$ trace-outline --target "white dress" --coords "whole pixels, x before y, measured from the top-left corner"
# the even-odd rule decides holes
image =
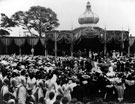
[[[49,94],[50,92],[54,92],[55,94],[56,90],[55,82],[54,82],[50,79],[46,81],[47,92],[46,93],[45,98],[48,99],[49,98]]]
[[[23,86],[22,85],[19,89],[17,96],[18,95],[17,99],[18,97],[18,104],[25,104],[26,100],[27,92],[25,87]]]
[[[70,85],[69,84],[65,84],[62,86],[64,93],[64,97],[67,97],[70,102],[71,100],[71,93],[72,89]]]

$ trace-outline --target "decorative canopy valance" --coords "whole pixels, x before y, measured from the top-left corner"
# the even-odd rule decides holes
[[[13,39],[14,38],[5,37],[1,37],[3,38],[0,38],[2,43],[6,46],[9,46],[11,43]]]
[[[18,37],[14,38],[14,41],[17,46],[20,47],[23,45],[24,45],[26,39],[25,38],[21,38]]]
[[[81,28],[77,28],[73,30],[65,31],[49,31],[45,33],[45,37],[39,37],[41,38],[37,37],[2,37],[0,38],[3,44],[7,46],[11,44],[12,40],[13,39],[16,45],[20,47],[21,46],[25,43],[26,39],[28,43],[30,46],[34,46],[38,43],[39,39],[43,46],[44,44],[45,46],[45,40],[48,41],[48,40],[57,41],[59,43],[63,42],[63,41],[67,44],[71,44],[73,42],[75,44],[79,43],[80,42],[82,38],[95,38],[99,37],[98,38],[100,42],[100,43],[104,43],[106,42],[107,44],[111,43],[112,39],[113,40],[116,42],[117,42],[121,43],[122,41],[129,40],[129,32],[127,31],[121,31],[105,30],[99,27],[79,27]],[[134,39],[132,39],[132,42],[130,39],[130,45],[132,45]]]

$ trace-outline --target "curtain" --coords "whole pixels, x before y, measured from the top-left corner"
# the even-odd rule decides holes
[[[113,35],[108,33],[107,31],[106,33],[106,42],[107,44],[111,43],[113,39]],[[98,38],[101,43],[105,43],[105,32],[100,34],[99,33]]]
[[[18,38],[14,38],[14,41],[17,46],[20,47],[23,45],[24,45],[24,44],[26,40],[26,38],[22,38],[16,37]]]
[[[81,35],[85,38],[92,38],[96,37],[99,33],[100,32],[91,27],[86,27],[88,28],[83,29],[81,34],[83,34]]]
[[[114,35],[114,39],[120,42],[123,40],[124,41],[128,39],[129,37],[128,36],[128,32],[122,31],[116,31]]]
[[[57,42],[60,43],[62,43],[64,39],[63,40],[64,35],[63,34],[59,34],[57,38]]]
[[[47,34],[46,35],[46,39],[49,40],[50,40],[54,41],[55,39],[54,34],[53,33],[49,33]]]
[[[129,41],[129,45],[132,46],[133,46],[135,39],[135,38],[130,38]]]
[[[37,44],[39,40],[39,38],[35,37],[31,37],[27,39],[29,45],[33,47],[33,46],[37,45]]]
[[[9,46],[11,43],[13,38],[7,37],[3,37],[2,36],[1,41],[5,46]]]
[[[64,39],[66,44],[70,44],[72,42],[71,35],[69,34],[65,34]]]
[[[45,38],[40,38],[40,41],[43,46],[45,45]]]

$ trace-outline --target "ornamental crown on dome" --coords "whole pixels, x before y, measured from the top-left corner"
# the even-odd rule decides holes
[[[84,24],[97,24],[99,20],[99,18],[96,14],[92,12],[90,2],[87,2],[86,9],[84,13],[80,16],[78,20],[79,24],[83,25]]]

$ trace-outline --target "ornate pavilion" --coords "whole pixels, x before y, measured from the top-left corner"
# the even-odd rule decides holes
[[[108,51],[114,50],[127,53],[130,53],[130,50],[133,52],[135,51],[133,45],[135,44],[134,39],[134,38],[129,37],[129,33],[128,31],[124,31],[118,30],[119,31],[112,30],[112,31],[104,29],[101,28],[96,25],[98,23],[99,19],[99,17],[92,11],[90,2],[87,2],[86,9],[84,13],[79,17],[78,21],[81,26],[80,27],[70,31],[51,31],[44,33],[46,34],[45,37],[0,37],[0,54],[14,54],[12,53],[21,54],[31,54],[31,52],[32,52],[37,55],[37,54],[44,55],[44,54],[55,55],[55,56],[60,55],[64,52],[66,52],[67,55],[73,55],[73,53],[79,50],[84,50],[85,48],[87,52],[90,50],[95,52],[99,52],[103,51],[105,53]]]

